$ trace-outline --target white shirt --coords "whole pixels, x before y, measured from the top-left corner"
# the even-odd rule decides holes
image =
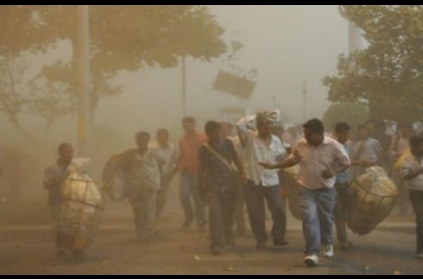
[[[372,138],[369,138],[365,140],[361,140],[356,143],[353,148],[353,153],[352,157],[354,160],[358,160],[362,161],[363,160],[368,162],[375,163],[378,161],[378,157],[380,153],[381,151],[382,153],[382,148],[380,144],[376,139]]]
[[[243,147],[239,138],[239,136],[235,136],[237,137],[228,137],[232,142],[237,155],[241,162],[245,165],[246,159],[246,149]]]
[[[413,156],[411,152],[406,152],[401,159],[400,173],[402,177],[408,175],[411,171],[416,170],[422,167],[423,165],[423,158],[417,159]],[[410,190],[414,190],[423,191],[423,174],[419,174],[419,175],[412,179],[408,180],[405,181],[407,185],[407,186]]]
[[[163,178],[168,178],[172,172],[176,167],[178,162],[178,154],[177,150],[173,144],[169,142],[167,147],[163,147],[158,144],[157,140],[155,141],[149,145],[149,147],[157,151],[158,157],[164,161],[164,165],[161,165],[162,175]]]
[[[258,131],[253,131],[247,128],[249,122],[255,121],[255,115],[251,115],[239,120],[236,125],[238,129],[239,135],[245,146],[245,154],[247,178],[253,181],[255,185],[268,186],[274,186],[279,185],[278,170],[276,169],[265,169],[258,164],[260,162],[275,164],[286,154],[286,150],[277,136],[271,135],[271,140],[268,146],[262,139],[258,137]]]
[[[337,177],[333,176],[332,178],[326,179],[322,177],[322,173],[327,170],[333,171],[341,166],[349,166],[351,163],[347,153],[342,144],[341,144],[335,140],[325,136],[322,143],[319,146],[315,147],[307,143],[307,142],[304,138],[299,141],[294,148],[289,158],[290,159],[300,164],[300,174],[298,177],[298,183],[308,189],[312,190],[330,188],[334,187]]]

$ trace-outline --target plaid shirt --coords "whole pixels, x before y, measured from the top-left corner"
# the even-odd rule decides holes
[[[236,176],[234,172],[225,164],[218,158],[213,154],[204,146],[202,146],[199,151],[199,159],[200,167],[204,173],[204,178],[205,186],[207,190],[224,190],[236,186]],[[216,144],[209,143],[211,148],[215,149],[219,153],[231,164],[237,156],[233,145],[230,139],[223,139],[220,143]]]

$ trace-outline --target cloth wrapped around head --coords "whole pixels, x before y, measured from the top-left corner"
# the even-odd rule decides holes
[[[257,126],[259,126],[264,123],[269,121],[277,124],[279,116],[279,111],[275,110],[273,111],[268,111],[258,112],[256,115],[256,122]]]

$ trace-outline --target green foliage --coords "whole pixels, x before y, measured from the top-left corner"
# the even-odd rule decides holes
[[[226,51],[226,45],[220,38],[224,31],[205,6],[193,5],[138,5],[132,6],[110,5],[94,5],[89,7],[90,23],[90,71],[93,83],[92,102],[94,111],[99,99],[104,95],[117,94],[121,92],[119,87],[112,87],[106,82],[122,70],[134,71],[147,66],[174,67],[178,65],[178,58],[184,56],[191,56],[196,59],[208,61],[219,56]],[[62,39],[74,41],[76,22],[76,6],[47,6],[48,13],[45,17],[48,26],[55,26],[51,32]],[[62,65],[57,64],[45,69],[43,73],[46,78],[57,81],[62,81],[70,86],[75,85],[73,63]]]
[[[329,88],[329,101],[363,101],[368,102],[370,110],[370,116],[384,119],[397,120],[415,120],[421,118],[423,108],[423,7],[418,5],[343,5],[339,7],[341,15],[354,22],[364,31],[365,37],[369,44],[367,49],[354,53],[348,56],[340,55],[338,62],[338,73],[333,76],[328,76],[323,79],[323,84]]]
[[[177,66],[180,57],[187,56],[206,61],[216,58],[226,51],[226,45],[221,38],[224,30],[209,12],[207,7],[199,5],[91,5],[89,9],[90,62],[91,88],[91,110],[94,112],[100,99],[104,96],[121,93],[121,87],[109,85],[109,80],[117,75],[121,70],[135,71],[144,67],[157,66],[165,68]],[[27,67],[28,61],[23,58],[25,52],[38,53],[45,53],[59,42],[65,40],[75,43],[76,33],[76,5],[5,5],[0,7],[0,80],[0,112],[5,113],[16,127],[20,127],[19,117],[23,112],[42,116],[50,126],[52,120],[75,109],[76,79],[74,61],[67,63],[60,61],[44,67],[39,75],[28,84],[23,84],[24,67],[17,68],[11,67],[18,60]]]
[[[328,110],[324,113],[323,120],[324,125],[328,130],[332,130],[338,122],[345,122],[349,123],[353,127],[357,127],[357,126],[365,123],[368,118],[369,114],[369,109],[367,105],[360,103],[346,102],[341,103],[333,104],[327,109]]]

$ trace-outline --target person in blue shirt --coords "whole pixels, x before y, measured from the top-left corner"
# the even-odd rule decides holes
[[[349,170],[347,169],[337,174],[335,186],[337,194],[334,211],[335,223],[337,234],[337,239],[339,243],[339,248],[343,251],[348,250],[349,244],[347,237],[347,214],[348,204],[349,176]],[[348,123],[344,122],[338,122],[335,127],[336,140],[343,145],[343,146],[350,157],[351,148],[348,142],[350,137],[351,127]]]

